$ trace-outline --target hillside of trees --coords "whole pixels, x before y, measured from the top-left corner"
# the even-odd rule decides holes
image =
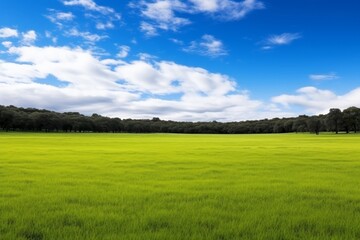
[[[165,121],[155,118],[148,120],[143,120],[111,118],[95,114],[91,116],[86,116],[77,112],[69,112],[61,113],[45,110],[30,108],[20,108],[13,106],[0,106],[0,131],[21,131],[44,132],[97,132],[128,133],[189,133],[194,134],[198,133],[235,134],[264,133],[310,132],[318,134],[325,131],[334,132],[357,132],[360,127],[360,108],[354,107],[347,108],[343,111],[336,108],[331,109],[327,115],[312,116],[301,115],[294,118],[278,118],[249,121],[231,122],[223,123],[214,121],[212,122],[187,122]]]

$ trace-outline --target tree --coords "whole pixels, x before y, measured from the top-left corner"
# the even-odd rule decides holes
[[[337,108],[331,108],[329,112],[326,119],[326,123],[328,127],[329,130],[332,131],[336,132],[336,134],[338,134],[343,118],[343,116],[341,110]]]
[[[15,113],[16,112],[11,109],[5,108],[6,109],[2,109],[0,113],[0,128],[5,129],[3,130],[9,131],[12,126],[12,125],[14,121]]]
[[[322,124],[322,123],[319,117],[315,116],[311,117],[305,122],[307,122],[307,126],[310,132],[312,132],[316,134],[317,135],[319,135]]]
[[[350,107],[342,112],[338,109],[331,109],[329,114],[310,117],[305,115],[301,115],[295,118],[278,118],[224,123],[215,121],[209,122],[187,122],[165,121],[155,117],[151,119],[129,119],[111,118],[94,113],[91,117],[75,112],[70,112],[60,113],[51,111],[32,108],[18,108],[14,106],[0,106],[0,130],[25,131],[39,131],[52,132],[56,131],[71,132],[106,132],[153,133],[184,133],[195,134],[199,133],[210,134],[240,134],[271,133],[304,132],[308,131],[316,133],[329,130],[337,132],[341,130],[352,131],[357,132],[360,128],[360,108],[354,107]]]
[[[292,127],[292,131],[296,132],[296,133],[300,132],[304,132],[308,131],[307,122],[308,116],[302,115],[299,116],[295,119]]]
[[[283,122],[280,120],[276,122],[273,127],[273,132],[276,133],[285,133],[285,130]]]
[[[356,133],[359,127],[360,121],[360,109],[356,107],[352,107],[345,109],[343,112],[343,116],[344,126],[347,133],[352,130]]]

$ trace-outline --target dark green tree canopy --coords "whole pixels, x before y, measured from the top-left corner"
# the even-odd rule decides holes
[[[231,122],[223,123],[214,121],[210,122],[187,122],[165,121],[157,117],[148,120],[144,119],[143,120],[112,118],[106,117],[95,113],[90,116],[86,116],[77,112],[69,112],[61,113],[45,110],[30,108],[20,108],[13,106],[0,106],[0,130],[7,131],[33,131],[56,132],[110,132],[117,133],[121,132],[136,133],[187,133],[194,134],[198,133],[211,134],[238,134],[261,133],[278,133],[301,132],[310,132],[318,134],[323,131],[333,131],[337,133],[343,131],[348,133],[352,131],[357,132],[360,127],[360,108],[354,107],[347,108],[343,111],[335,108],[331,109],[327,115],[311,116],[301,115],[294,118],[279,118],[251,121]]]

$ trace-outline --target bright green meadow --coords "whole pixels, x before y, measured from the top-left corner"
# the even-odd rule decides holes
[[[109,239],[165,239],[192,240],[212,239],[216,240],[235,239],[307,239],[360,239],[360,134],[322,134],[318,136],[307,134],[261,135],[187,135],[165,134],[68,134],[0,133],[0,239],[52,240]]]

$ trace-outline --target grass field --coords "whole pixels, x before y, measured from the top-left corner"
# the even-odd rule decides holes
[[[207,239],[360,239],[360,135],[334,135],[326,134],[318,136],[305,134],[265,135],[171,135],[151,134],[147,135],[115,134],[56,134],[0,133],[0,239],[52,239],[192,239],[196,240]]]

